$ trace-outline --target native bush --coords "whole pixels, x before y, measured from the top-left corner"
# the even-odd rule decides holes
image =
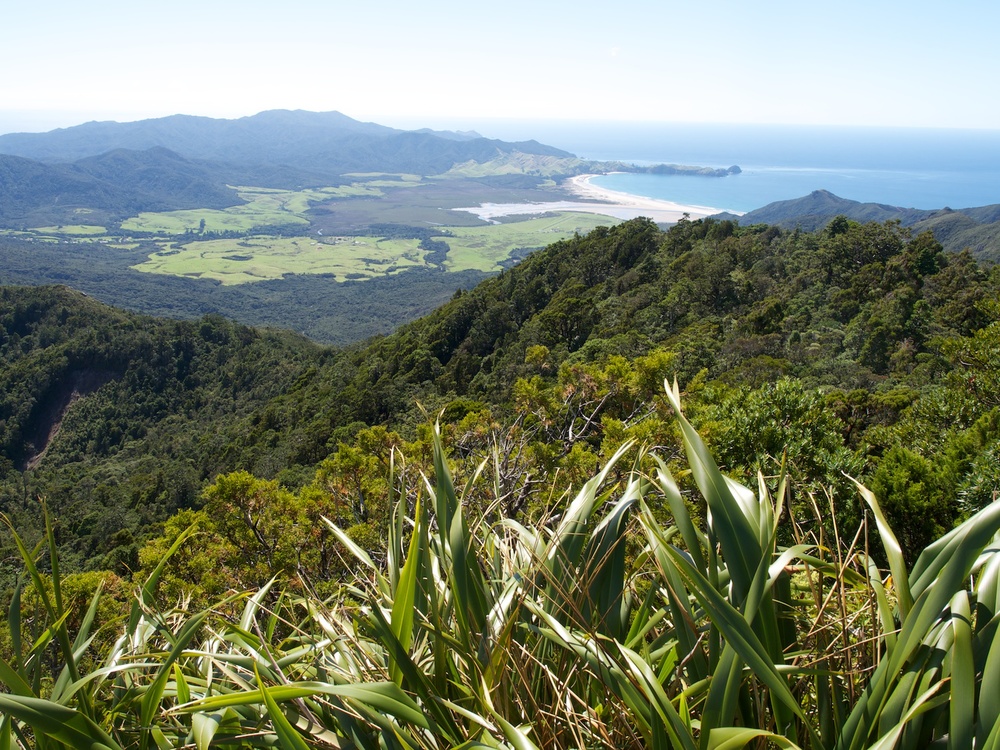
[[[461,486],[455,486],[439,433],[433,440],[433,474],[414,487],[399,483],[398,451],[389,452],[390,515],[383,559],[375,560],[332,521],[321,521],[353,563],[335,596],[323,599],[279,579],[197,610],[161,606],[154,593],[166,567],[194,530],[179,534],[138,592],[126,621],[104,626],[118,635],[101,654],[87,656],[100,590],[82,618],[67,609],[52,533],[45,551],[52,569],[51,584],[38,570],[39,555],[16,538],[45,623],[34,643],[16,638],[0,666],[0,743],[21,748],[311,747],[720,748],[775,745],[788,748],[995,747],[1000,740],[1000,648],[995,637],[1000,601],[1000,505],[991,504],[928,546],[911,568],[873,493],[857,487],[869,511],[857,530],[814,521],[830,514],[836,499],[819,491],[810,496],[812,519],[788,508],[789,480],[779,475],[773,493],[760,475],[755,492],[723,475],[696,431],[682,415],[676,386],[668,389],[692,482],[707,509],[704,524],[693,517],[665,461],[626,442],[555,514],[524,524],[480,507],[476,494],[495,481],[488,458]],[[10,607],[11,633],[21,633],[21,594]],[[890,570],[877,569],[869,547],[878,544]],[[655,505],[673,513],[666,524],[650,509]]]

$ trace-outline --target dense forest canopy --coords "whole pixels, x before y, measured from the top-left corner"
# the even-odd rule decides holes
[[[897,223],[861,224],[842,218],[813,233],[716,221],[685,221],[665,231],[640,219],[552,245],[394,333],[347,349],[322,348],[292,334],[252,330],[211,316],[194,323],[164,321],[109,309],[64,287],[3,289],[0,443],[3,459],[3,508],[29,536],[40,533],[36,498],[44,497],[58,521],[66,566],[114,569],[125,576],[139,565],[139,550],[172,513],[198,511],[213,495],[202,492],[220,473],[237,471],[314,500],[335,497],[358,535],[376,545],[385,517],[377,517],[387,450],[406,445],[414,457],[426,454],[427,425],[440,418],[452,457],[465,465],[498,449],[508,461],[497,507],[510,516],[551,511],[552,482],[567,489],[630,437],[648,445],[676,446],[676,434],[661,394],[664,379],[678,378],[693,420],[726,470],[745,479],[775,475],[783,459],[802,493],[849,487],[845,474],[869,481],[915,551],[955,521],[989,502],[997,488],[996,348],[998,275],[965,253],[947,254],[928,232],[913,236]],[[843,514],[858,514],[856,503],[844,501]]]
[[[164,320],[116,310],[63,286],[0,287],[0,520],[7,525],[0,572],[9,626],[0,635],[0,740],[17,747],[175,745],[418,747],[499,746],[735,747],[772,740],[785,747],[923,746],[945,736],[980,745],[999,731],[988,690],[1000,597],[991,542],[1000,528],[1000,272],[895,223],[859,223],[841,216],[816,233],[716,220],[683,221],[665,231],[643,218],[555,243],[389,335],[337,350],[286,332],[248,328],[211,314],[193,322]]]

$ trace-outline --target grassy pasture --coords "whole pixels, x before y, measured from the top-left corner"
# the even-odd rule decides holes
[[[502,155],[490,161],[481,163],[470,161],[454,165],[451,169],[441,176],[447,178],[476,178],[499,175],[522,174],[545,176],[573,174],[584,163],[576,157],[562,157],[516,153]]]
[[[351,175],[356,181],[348,185],[298,190],[241,186],[234,188],[245,203],[224,209],[197,209],[141,214],[122,223],[123,232],[141,232],[161,235],[160,249],[133,268],[145,272],[218,281],[230,285],[280,278],[288,274],[328,274],[340,281],[384,276],[426,264],[426,253],[418,248],[418,240],[392,240],[347,234],[364,233],[369,225],[380,223],[439,226],[450,249],[444,268],[452,272],[470,271],[495,272],[519,250],[539,248],[572,235],[617,222],[601,215],[566,212],[538,217],[511,217],[503,223],[487,224],[471,214],[447,210],[486,198],[498,203],[526,199],[525,192],[491,188],[471,180],[428,180],[416,175],[370,174]],[[249,235],[265,226],[302,226],[298,237],[253,236],[219,239],[203,238],[199,232]],[[75,229],[78,238],[102,234],[101,228],[62,227],[57,234],[65,236]],[[165,236],[191,235],[191,242],[169,243]]]
[[[246,232],[261,226],[307,225],[309,221],[302,216],[313,204],[339,198],[374,198],[383,197],[384,193],[377,187],[362,185],[349,185],[295,191],[254,187],[236,187],[239,196],[248,203],[223,209],[197,209],[150,213],[142,213],[122,223],[122,230],[176,235],[198,230],[203,219],[205,223],[204,230],[210,232]]]
[[[33,228],[33,231],[37,233],[50,234],[57,234],[73,236],[92,236],[103,235],[107,233],[106,228],[102,226],[90,225],[65,225],[61,226],[54,226]]]
[[[143,213],[122,223],[122,230],[128,232],[139,232],[172,235],[179,235],[189,231],[198,231],[201,221],[205,222],[204,229],[209,232],[246,232],[258,226],[296,224],[307,224],[307,220],[286,211],[270,209],[259,203],[253,203],[246,205],[222,210],[210,209],[196,209],[157,213]]]
[[[549,216],[545,216],[516,222],[474,227],[447,227],[454,236],[436,238],[447,242],[451,249],[446,264],[449,271],[475,270],[491,272],[500,270],[500,264],[509,258],[514,251],[521,249],[535,249],[572,236],[577,232],[584,234],[599,226],[609,226],[619,222],[609,217],[593,214],[570,212],[562,212]]]
[[[307,237],[279,237],[257,236],[238,240],[234,239],[213,240],[166,246],[133,269],[145,272],[166,274],[190,278],[211,279],[230,285],[281,278],[287,274],[330,274],[338,281],[389,275],[410,268],[424,265],[426,252],[418,248],[418,240],[387,240],[369,237],[347,237],[325,238],[323,242]]]
[[[509,203],[548,202],[568,197],[548,190],[501,187],[474,179],[432,177],[417,183],[406,181],[399,183],[396,189],[387,190],[385,198],[377,200],[347,198],[315,206],[309,214],[313,229],[322,230],[324,234],[335,235],[354,233],[371,225],[383,223],[427,227],[482,226],[486,223],[471,213],[448,210],[483,203]]]
[[[277,237],[260,235],[241,239],[223,239],[164,244],[135,270],[191,278],[214,279],[228,285],[280,278],[286,274],[331,274],[339,281],[384,276],[426,264],[426,252],[420,249],[417,239],[382,239],[374,237]],[[453,236],[440,236],[451,248],[444,266],[451,272],[474,270],[494,273],[518,249],[534,249],[597,227],[613,224],[614,220],[600,215],[566,212],[522,221],[473,227],[445,227]]]

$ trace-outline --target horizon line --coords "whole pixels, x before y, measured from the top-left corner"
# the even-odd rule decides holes
[[[555,125],[635,126],[776,128],[827,130],[944,131],[1000,133],[1000,126],[842,123],[822,123],[696,120],[642,119],[571,117],[496,116],[481,115],[426,115],[399,113],[356,117],[337,109],[313,109],[276,107],[257,111],[251,114],[223,116],[177,112],[162,115],[130,113],[86,113],[73,110],[52,110],[0,109],[0,135],[19,134],[40,134],[95,123],[127,124],[178,117],[188,117],[227,121],[246,119],[273,112],[320,114],[338,114],[359,122],[381,124],[394,121],[409,124],[404,126],[388,126],[403,130],[415,130],[423,128],[442,129],[436,123],[449,123],[447,129],[457,128],[472,129],[483,123],[531,123]],[[18,120],[24,121],[22,125],[13,124]],[[413,124],[422,121],[426,123],[422,125]]]

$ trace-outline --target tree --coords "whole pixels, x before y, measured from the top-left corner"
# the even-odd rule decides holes
[[[821,391],[806,389],[800,380],[783,378],[750,391],[717,387],[705,396],[708,404],[697,413],[697,419],[721,465],[746,481],[752,481],[759,470],[766,476],[777,474],[782,460],[786,460],[790,474],[802,488],[817,492],[830,485],[845,490],[840,496],[849,496],[850,483],[845,480],[844,473],[854,476],[861,472],[861,460],[845,445],[846,426],[826,404]]]
[[[912,565],[926,546],[952,528],[957,514],[957,506],[950,482],[941,467],[903,446],[896,446],[881,460],[870,485],[899,541],[908,564]]]

